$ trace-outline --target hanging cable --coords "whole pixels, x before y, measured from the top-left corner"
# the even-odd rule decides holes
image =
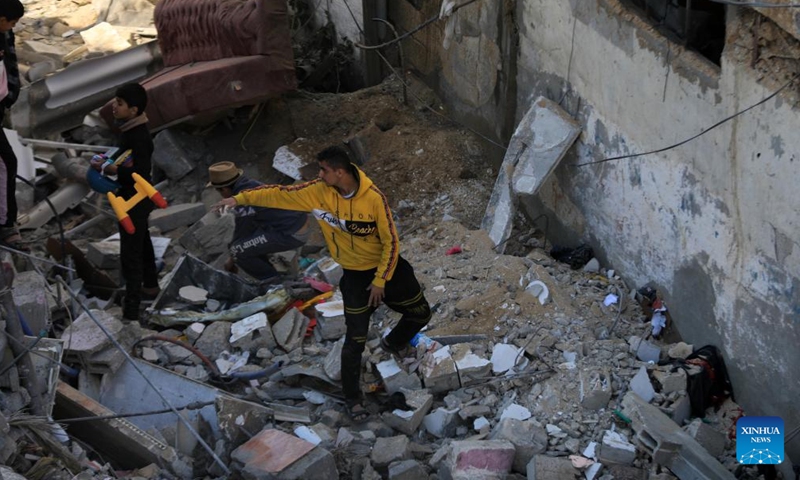
[[[725,123],[749,111],[758,106],[762,105],[776,96],[782,91],[791,85],[800,75],[799,73],[793,76],[790,80],[774,92],[758,102],[714,124],[706,129],[695,135],[675,144],[659,149],[646,152],[606,158],[599,160],[581,163],[571,165],[574,167],[581,167],[595,164],[599,164],[607,162],[644,156],[664,152],[676,148],[692,141],[707,133]]]

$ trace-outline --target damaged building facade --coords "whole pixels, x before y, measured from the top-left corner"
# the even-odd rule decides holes
[[[800,363],[798,328],[800,256],[796,251],[800,201],[793,193],[800,176],[794,167],[797,121],[797,72],[800,44],[796,9],[755,9],[707,1],[573,0],[566,2],[532,1],[476,2],[458,10],[448,22],[438,22],[403,41],[405,68],[419,73],[439,94],[457,119],[503,144],[539,95],[559,103],[581,126],[582,134],[536,197],[520,205],[530,219],[545,212],[551,218],[551,241],[573,246],[586,241],[633,286],[651,285],[663,293],[682,338],[697,345],[714,344],[723,348],[737,399],[750,415],[781,415],[789,430],[800,422],[796,399],[800,393],[794,366]],[[403,34],[439,12],[441,2],[404,0],[388,3],[386,17]],[[343,0],[328,0],[322,5],[341,36],[357,42],[358,30]],[[706,131],[688,143],[651,154],[581,166],[604,159],[663,149]],[[800,458],[800,443],[785,445],[790,458]],[[370,16],[359,8],[354,17],[363,25]],[[760,105],[717,125],[755,104]]]

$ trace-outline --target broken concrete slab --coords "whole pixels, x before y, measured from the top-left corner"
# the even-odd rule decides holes
[[[713,480],[732,480],[734,476],[702,447],[699,443],[656,407],[651,405],[632,392],[628,392],[622,400],[623,413],[631,419],[631,425],[636,434],[635,439],[636,445],[650,455],[655,463],[668,467],[672,472],[680,478],[701,478]]]
[[[408,437],[403,435],[385,438],[383,437],[377,439],[373,448],[370,458],[373,465],[379,469],[387,468],[393,462],[403,460],[411,459],[411,452],[409,448],[409,441]]]
[[[293,145],[304,142],[304,138],[298,138],[294,144],[281,146],[275,152],[272,163],[272,167],[276,170],[296,180],[304,180],[302,173],[302,169],[308,165],[316,162],[313,160],[306,160],[293,151]]]
[[[278,474],[307,454],[315,448],[313,444],[278,430],[270,429],[265,429],[237,448],[231,454],[231,459],[243,465],[242,472],[247,478],[259,479],[264,478],[275,478],[268,476]]]
[[[186,285],[188,286],[181,287],[178,292],[178,296],[181,301],[190,305],[204,305],[208,298],[208,291],[204,289],[191,285]]]
[[[434,351],[426,353],[420,366],[420,371],[422,375],[425,387],[433,394],[447,392],[460,388],[460,383],[458,374],[456,367],[455,362],[450,354],[450,347],[447,346]]]
[[[78,422],[69,426],[70,434],[92,445],[106,458],[115,460],[123,468],[132,469],[146,466],[152,463],[169,463],[177,458],[176,453],[172,448],[146,433],[124,417],[109,420],[92,422]],[[64,383],[60,381],[58,385],[56,407],[54,411],[54,418],[61,419],[95,416],[113,415],[115,412]]]
[[[44,225],[52,219],[55,215],[50,205],[54,206],[57,213],[62,214],[67,210],[77,207],[81,202],[91,191],[88,184],[73,182],[65,184],[56,191],[47,197],[47,201],[42,201],[33,208],[18,217],[19,227],[20,230],[34,230]]]
[[[226,396],[221,395],[216,398],[215,405],[219,428],[224,438],[233,445],[240,445],[251,438],[246,432],[261,432],[272,418],[272,411],[262,405]]]
[[[655,391],[649,378],[646,367],[642,366],[635,376],[631,379],[630,386],[631,390],[648,403],[655,397]]]
[[[537,455],[531,459],[526,468],[526,472],[528,480],[575,480],[576,476],[580,474],[580,471],[574,468],[570,460],[566,458],[551,457],[544,455]]]
[[[499,343],[494,345],[491,358],[492,369],[493,373],[498,374],[504,373],[514,367],[519,357],[521,357],[521,349],[512,345]]]
[[[215,360],[222,352],[230,349],[230,345],[229,341],[231,330],[231,323],[227,322],[214,322],[206,327],[201,335],[195,343],[195,347],[208,357]]]
[[[391,412],[385,412],[382,416],[383,421],[389,426],[407,435],[411,435],[415,433],[433,404],[433,395],[429,394],[426,389],[416,390],[400,389],[405,394],[406,404],[414,409],[410,411],[396,409]]]
[[[537,454],[544,453],[547,448],[548,442],[547,434],[543,427],[536,426],[532,421],[523,421],[508,418],[500,421],[494,428],[489,437],[490,440],[505,440],[511,442],[515,448],[515,453],[512,470],[523,474],[527,472],[527,466],[533,457]]]
[[[185,226],[192,225],[203,217],[206,213],[206,206],[202,203],[188,203],[184,204],[171,205],[166,208],[153,210],[149,217],[149,226],[158,228],[162,232],[167,232]]]
[[[529,197],[535,196],[541,186],[549,177],[580,133],[579,124],[573,119],[557,104],[543,97],[538,97],[519,124],[510,142],[497,178],[481,227],[487,232],[500,254],[510,235],[516,210],[516,195]]]
[[[586,372],[586,371],[580,373],[580,402],[583,407],[590,410],[599,410],[607,407],[612,395],[612,385],[610,373],[606,370],[600,371],[594,370]]]
[[[344,342],[344,338],[342,338],[334,344],[332,349],[326,357],[323,363],[323,368],[324,372],[330,379],[339,382],[341,379],[341,354]]]
[[[605,464],[610,463],[625,465],[632,465],[636,457],[636,449],[634,445],[629,442],[625,436],[617,432],[607,430],[603,436],[602,441],[598,447],[598,458],[600,462]]]
[[[33,333],[36,334],[42,330],[49,331],[51,320],[51,311],[47,293],[47,283],[44,276],[35,271],[20,272],[16,274],[14,280],[14,287],[12,291],[15,306],[17,306],[20,317],[24,319]]]
[[[271,350],[277,346],[272,330],[268,323],[267,317],[262,311],[252,316],[247,317],[239,322],[234,323],[231,328],[231,346],[240,350],[254,353],[263,348]],[[250,321],[251,325],[244,326],[241,322]],[[255,317],[259,317],[255,320],[247,320]]]
[[[509,442],[501,440],[485,440],[469,441],[452,442],[450,451],[445,462],[439,468],[440,475],[455,480],[466,480],[480,478],[504,478],[511,470],[515,454],[514,446]]]
[[[119,268],[120,264],[120,241],[102,241],[89,243],[87,250],[87,259],[98,268],[105,269]]]
[[[661,349],[647,340],[645,340],[638,336],[631,336],[628,340],[630,347],[630,351],[636,355],[639,360],[646,362],[658,363],[661,353]]]
[[[417,375],[408,373],[398,365],[395,358],[391,357],[375,366],[384,384],[385,389],[390,395],[402,390],[402,389],[417,390],[422,387],[421,381]]]
[[[682,391],[686,390],[687,384],[687,377],[686,373],[682,368],[678,368],[675,372],[656,370],[653,373],[656,381],[658,381],[661,386],[660,393],[665,395],[674,392]]]
[[[317,322],[317,325],[314,331],[318,339],[325,341],[336,340],[342,337],[346,332],[346,325],[344,315],[325,316],[324,314],[318,314],[316,318]]]
[[[727,442],[726,435],[712,426],[705,423],[701,419],[697,418],[683,429],[704,448],[708,451],[709,454],[716,458],[720,457],[723,453]]]
[[[391,463],[388,469],[388,480],[417,480],[427,478],[427,472],[421,464],[414,460],[404,460]]]
[[[473,353],[468,344],[457,344],[450,346],[451,356],[455,362],[461,387],[469,386],[480,382],[491,375],[492,369],[492,362]]]
[[[424,417],[423,422],[426,431],[438,438],[447,438],[455,436],[456,430],[460,423],[458,414],[459,410],[440,407]]]
[[[221,214],[214,212],[208,212],[184,232],[178,242],[190,253],[207,262],[211,261],[228,250],[228,245],[232,242],[235,225],[235,216],[230,213]]]
[[[61,339],[64,343],[67,357],[79,358],[83,359],[106,348],[111,342],[104,332],[98,328],[87,312],[83,312],[62,334]],[[106,311],[96,310],[91,310],[91,314],[112,335],[117,335],[123,328],[122,322]]]
[[[272,326],[273,334],[278,345],[288,352],[293,350],[301,345],[309,323],[309,319],[296,308],[292,308],[284,314],[282,318]]]
[[[526,408],[516,403],[512,403],[505,408],[502,413],[500,417],[500,421],[507,419],[514,419],[522,421],[529,419],[532,415],[530,411]]]
[[[203,139],[175,129],[169,129],[159,132],[154,139],[154,152],[152,158],[154,165],[164,171],[170,180],[179,180],[191,172],[198,165],[207,165],[210,155]]]

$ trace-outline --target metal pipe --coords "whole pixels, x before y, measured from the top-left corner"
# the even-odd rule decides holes
[[[78,301],[82,309],[86,312],[89,317],[111,341],[118,350],[124,355],[126,359],[156,393],[166,407],[176,415],[178,419],[197,440],[206,451],[213,459],[226,475],[230,475],[231,471],[208,444],[192,426],[166,398],[147,375],[146,376],[139,366],[125,349],[117,340],[94,315],[88,307],[82,302],[77,297],[69,288],[65,281],[58,275],[57,280],[67,291],[72,298]]]

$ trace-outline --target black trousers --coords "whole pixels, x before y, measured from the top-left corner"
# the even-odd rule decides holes
[[[6,199],[7,207],[7,219],[6,223],[0,225],[0,227],[13,227],[16,221],[18,212],[15,194],[16,188],[16,178],[18,166],[18,162],[16,157],[5,133],[0,125],[0,157],[5,165],[7,174],[6,179],[6,189],[7,195]],[[0,124],[5,114],[5,109],[0,106]]]
[[[360,398],[361,357],[365,348],[371,315],[377,309],[368,305],[369,293],[368,288],[373,280],[376,270],[358,271],[344,269],[340,285],[344,303],[347,330],[341,356],[342,384],[346,399]],[[392,279],[386,283],[384,301],[387,306],[403,315],[398,323],[387,336],[386,341],[393,346],[404,346],[427,324],[431,317],[431,311],[411,266],[406,260],[400,257]]]
[[[139,308],[142,298],[141,289],[157,287],[158,282],[154,251],[148,228],[148,218],[153,206],[151,200],[145,199],[128,212],[136,231],[132,234],[128,234],[120,225],[120,251],[122,275],[125,281],[126,292],[123,304],[123,315],[127,320],[139,320]]]
[[[276,276],[277,272],[266,255],[291,250],[301,246],[305,243],[297,239],[290,234],[264,230],[259,230],[243,238],[235,239],[230,246],[230,251],[237,265],[248,274],[259,280],[264,280]]]

